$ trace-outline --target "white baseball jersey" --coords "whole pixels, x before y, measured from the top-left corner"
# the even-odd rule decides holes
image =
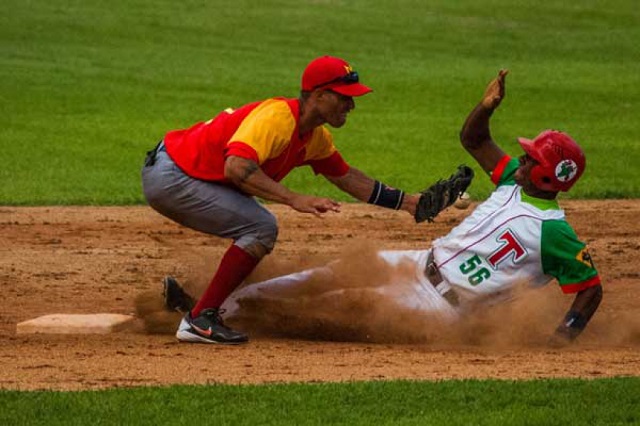
[[[578,240],[574,231],[565,220],[564,211],[559,208],[556,200],[546,200],[528,197],[514,181],[514,174],[518,167],[518,160],[505,156],[491,175],[498,187],[487,200],[477,207],[475,211],[447,235],[433,242],[434,259],[445,279],[452,285],[468,293],[481,295],[497,293],[523,283],[530,286],[541,286],[556,278],[564,293],[573,293],[601,283],[584,243]]]
[[[573,293],[601,283],[584,243],[580,242],[555,200],[545,200],[528,197],[514,181],[514,174],[518,167],[518,160],[505,156],[499,163],[491,177],[497,188],[487,200],[478,206],[475,210],[447,235],[434,241],[431,249],[378,251],[378,257],[391,267],[412,262],[415,266],[415,274],[394,276],[389,284],[374,287],[369,290],[391,298],[406,308],[439,314],[444,319],[455,320],[461,312],[449,304],[426,278],[424,272],[430,250],[443,277],[467,302],[483,296],[508,293],[506,290],[523,283],[532,286],[541,286],[556,278],[564,293]],[[246,297],[297,297],[305,292],[287,292],[282,290],[297,288],[303,290],[309,279],[322,277],[329,282],[333,280],[333,271],[329,265],[275,278],[248,286],[233,293],[223,306],[231,315],[240,308],[236,300]],[[330,287],[336,294],[350,290]]]

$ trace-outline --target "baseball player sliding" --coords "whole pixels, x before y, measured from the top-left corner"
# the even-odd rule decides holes
[[[235,110],[227,109],[206,122],[199,122],[188,128],[168,132],[155,148],[147,153],[142,173],[142,183],[145,197],[152,208],[164,216],[182,225],[201,232],[232,240],[209,284],[195,305],[185,314],[176,334],[179,341],[224,344],[247,343],[248,335],[227,326],[220,315],[221,305],[251,273],[262,259],[272,251],[277,240],[278,225],[275,217],[257,201],[255,197],[288,205],[296,211],[320,216],[328,212],[339,212],[341,206],[335,200],[292,191],[279,182],[295,168],[309,166],[339,189],[359,200],[384,208],[403,210],[413,215],[417,222],[431,220],[444,208],[453,203],[469,184],[473,176],[471,169],[462,166],[448,181],[443,181],[421,194],[409,194],[380,182],[347,163],[334,145],[332,136],[325,124],[335,128],[345,126],[348,114],[355,108],[354,98],[368,94],[372,90],[360,82],[359,74],[342,58],[323,56],[312,60],[302,73],[300,97],[296,98],[277,97],[247,104]],[[164,281],[165,286],[174,286],[174,279],[168,276]]]
[[[574,302],[551,337],[550,343],[559,346],[572,341],[583,331],[602,300],[601,282],[585,244],[578,239],[555,200],[559,191],[567,191],[576,183],[584,171],[586,163],[582,149],[568,134],[559,131],[545,130],[532,140],[518,138],[524,154],[518,158],[511,158],[492,139],[489,127],[490,117],[505,96],[506,70],[501,70],[496,78],[490,82],[481,101],[469,114],[460,133],[462,145],[488,174],[496,187],[491,196],[445,236],[434,240],[429,250],[379,251],[377,256],[390,267],[408,263],[415,271],[384,286],[374,287],[369,290],[397,298],[404,305],[454,320],[487,302],[494,303],[507,295],[517,286],[540,287],[555,279],[564,293],[574,295]],[[304,286],[317,273],[330,280],[335,266],[330,265],[271,279],[242,288],[227,301],[226,308],[232,313],[239,308],[238,300],[265,295],[281,297],[294,297],[296,286]],[[165,301],[170,309],[188,310],[192,301],[176,283],[170,288],[165,288]],[[402,293],[393,289],[403,288]]]

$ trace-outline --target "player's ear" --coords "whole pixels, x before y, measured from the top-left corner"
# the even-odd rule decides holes
[[[316,89],[310,93],[307,103],[314,106],[320,105],[326,103],[326,102],[328,98],[327,91],[323,90]]]

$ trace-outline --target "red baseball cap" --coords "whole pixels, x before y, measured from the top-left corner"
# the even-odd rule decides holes
[[[318,89],[325,89],[333,91],[346,96],[354,97],[365,95],[373,90],[360,83],[358,73],[344,60],[336,57],[328,56],[323,56],[315,59],[307,65],[302,76],[302,91],[311,91]]]

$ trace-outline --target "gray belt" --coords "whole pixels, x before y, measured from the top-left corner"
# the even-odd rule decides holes
[[[432,249],[429,253],[424,272],[427,279],[444,299],[448,301],[453,306],[459,306],[459,299],[458,295],[455,291],[443,278],[436,263],[435,262]]]

